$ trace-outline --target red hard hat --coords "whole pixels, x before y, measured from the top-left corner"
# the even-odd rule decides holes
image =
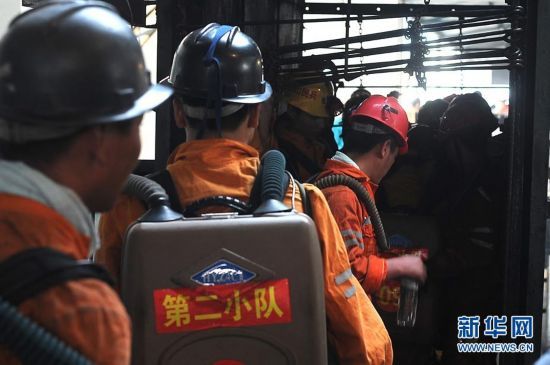
[[[375,127],[379,123],[392,131],[397,138],[400,147],[399,154],[403,154],[407,152],[408,148],[407,137],[409,126],[407,115],[405,111],[394,97],[387,97],[380,95],[372,95],[355,109],[350,118],[351,123],[360,126],[351,128],[368,133],[381,133],[384,129],[370,131],[359,125],[371,124]]]

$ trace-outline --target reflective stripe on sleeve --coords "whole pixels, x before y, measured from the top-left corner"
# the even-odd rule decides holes
[[[352,287],[347,288],[344,293],[345,297],[348,299],[355,295],[356,293],[356,287],[354,286],[350,286]]]
[[[361,232],[355,231],[351,229],[347,229],[345,230],[341,230],[340,232],[343,238],[344,237],[350,236],[352,237],[356,237],[360,242],[363,238],[363,236]]]
[[[347,281],[348,280],[353,276],[351,269],[348,269],[335,277],[335,281],[336,285],[340,285]]]
[[[486,249],[493,250],[494,248],[494,244],[483,240],[472,238],[470,238],[470,242],[478,246],[482,247]]]
[[[358,246],[359,248],[363,250],[364,248],[364,244],[356,239],[355,237],[343,241],[348,249],[354,246]]]

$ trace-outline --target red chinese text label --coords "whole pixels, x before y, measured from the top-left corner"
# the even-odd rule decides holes
[[[156,329],[158,333],[167,333],[191,331],[219,327],[236,327],[288,323],[292,321],[288,279],[282,279],[259,283],[253,282],[242,284],[223,285],[193,288],[161,289],[154,291],[154,299],[156,319]]]

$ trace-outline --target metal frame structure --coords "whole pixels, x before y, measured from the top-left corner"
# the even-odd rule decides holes
[[[487,10],[499,11],[506,8],[506,6],[466,5],[440,5],[432,4],[428,5],[408,4],[369,4],[359,3],[353,4],[349,0],[347,4],[337,3],[306,3],[304,6],[304,14],[333,15],[351,15],[362,16],[364,20],[369,20],[365,16],[401,17],[414,16],[421,14],[423,16],[456,16],[452,14],[466,13],[470,16],[477,16],[486,14]]]
[[[533,315],[535,326],[534,330],[535,354],[502,355],[501,364],[531,364],[538,356],[541,350],[540,345],[542,321],[543,295],[543,280],[547,207],[547,193],[550,111],[550,73],[547,67],[550,49],[550,38],[544,27],[550,19],[550,7],[547,1],[510,0],[511,5],[519,5],[527,8],[523,39],[517,40],[525,43],[525,69],[512,71],[510,81],[510,102],[511,110],[509,152],[509,167],[505,269],[504,276],[505,287],[504,298],[505,314],[524,314]]]
[[[354,4],[349,0],[347,4],[331,3],[305,3],[303,9],[303,14],[312,15],[341,15],[335,18],[304,19],[303,22],[318,21],[345,22],[345,38],[325,40],[301,44],[295,44],[279,47],[278,64],[280,73],[291,73],[293,78],[305,83],[311,83],[329,79],[335,82],[342,79],[349,81],[362,75],[403,71],[416,76],[419,85],[426,87],[425,72],[432,71],[499,69],[509,69],[523,66],[522,44],[511,42],[515,35],[522,32],[519,19],[523,18],[524,8],[519,6],[497,6],[429,5],[429,0],[425,1],[425,5]],[[352,19],[360,24],[365,20],[373,20],[410,17],[407,29],[396,29],[350,37],[350,23]],[[353,64],[349,61],[369,56],[395,53],[405,51],[410,53],[410,59],[404,60],[399,58],[383,62]],[[344,64],[332,67],[330,71],[313,72],[306,67],[313,62],[325,62],[343,58]],[[396,38],[404,37],[411,42],[395,45],[362,48],[363,42],[385,39],[390,39],[390,45]],[[455,47],[461,49],[458,55],[427,57],[431,50]],[[435,40],[426,41],[425,33],[448,31],[459,31],[459,35],[448,36]],[[300,56],[288,57],[289,52],[297,52],[315,49],[320,49],[338,52],[323,52],[305,57]],[[478,49],[466,46],[486,44],[486,46]],[[486,31],[487,27],[500,26],[498,30]],[[350,44],[361,44],[360,48],[351,49]],[[471,30],[466,36],[461,32],[467,28]],[[486,48],[490,42],[494,43],[493,48]],[[442,18],[457,18],[449,21]],[[428,67],[424,62],[432,62]],[[425,18],[429,22],[423,25]],[[305,70],[299,70],[305,65]]]
[[[534,315],[534,332],[535,354],[500,354],[500,364],[532,364],[540,353],[542,315],[545,227],[548,209],[547,202],[547,189],[550,119],[550,35],[544,28],[550,23],[550,2],[543,0],[508,0],[508,5],[525,7],[525,18],[521,25],[524,34],[516,36],[514,41],[523,43],[525,68],[511,70],[510,83],[510,129],[508,173],[507,192],[506,229],[506,254],[502,270],[505,283],[503,307],[506,315]],[[396,5],[352,4],[350,0],[348,4],[336,3],[303,3],[303,11],[309,14],[346,15],[348,21],[359,15],[367,20],[369,16],[376,17],[380,15],[413,16],[419,12],[425,15],[451,16],[458,11],[466,11],[473,15],[487,10],[488,6],[440,5],[414,5],[400,4]],[[158,66],[157,75],[161,78],[169,73],[174,51],[185,30],[177,27],[181,20],[176,18],[178,12],[174,10],[182,0],[165,0],[157,2],[158,31]],[[181,132],[175,129],[170,121],[170,106],[166,105],[157,113],[156,154],[155,169],[163,168],[171,146],[182,140]],[[261,27],[274,22],[239,19],[248,27]],[[300,20],[280,17],[282,24],[292,24]],[[203,24],[212,20],[192,18],[194,24]],[[222,1],[218,6],[227,6],[231,1]],[[271,0],[272,3],[280,4],[281,0]]]

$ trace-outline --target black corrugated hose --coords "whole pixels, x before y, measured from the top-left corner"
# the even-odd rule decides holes
[[[316,181],[315,184],[318,188],[323,189],[330,187],[342,185],[349,187],[365,205],[373,226],[378,247],[382,251],[388,250],[389,248],[383,226],[381,221],[380,216],[375,204],[371,198],[369,193],[365,187],[358,181],[348,176],[335,174],[327,176]]]
[[[4,345],[21,360],[22,364],[59,365],[92,365],[92,362],[47,331],[33,321],[23,315],[12,305],[0,297],[0,345]]]
[[[146,203],[149,209],[161,205],[169,205],[169,198],[164,188],[157,183],[147,178],[138,175],[130,174],[123,189],[124,193],[130,196],[136,197]]]
[[[282,201],[285,195],[283,183],[283,179],[286,161],[282,153],[276,150],[267,151],[262,158],[263,173],[262,178],[262,185],[261,194],[262,202],[271,199]]]
[[[290,212],[291,208],[286,206],[283,202],[286,193],[285,176],[285,169],[286,161],[282,153],[277,150],[270,150],[262,157],[260,173],[261,179],[261,191],[260,189],[261,204],[254,210],[253,214],[257,216],[265,214],[275,213]]]
[[[141,222],[165,222],[179,220],[183,217],[179,212],[173,211],[170,207],[170,199],[164,188],[158,183],[148,178],[137,175],[131,174],[128,178],[122,192],[128,195],[137,198],[145,203],[149,210],[137,220]]]

